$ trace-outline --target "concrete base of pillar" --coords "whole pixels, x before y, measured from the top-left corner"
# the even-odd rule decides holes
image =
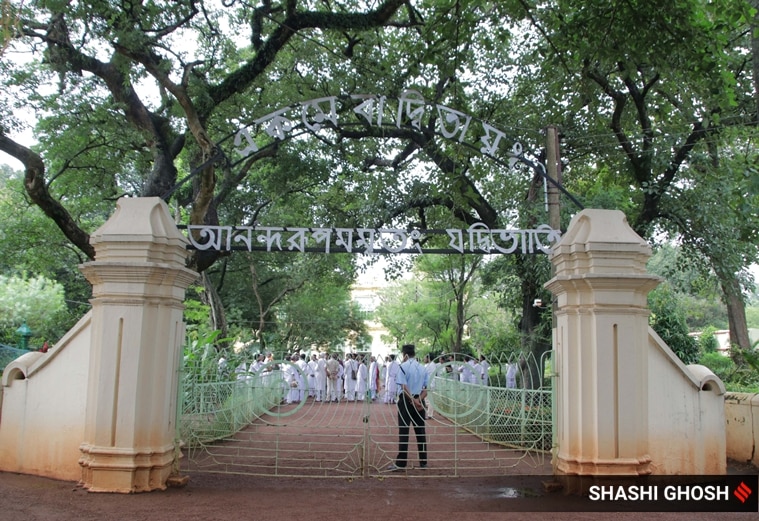
[[[636,483],[635,478],[651,475],[651,459],[580,460],[576,459],[565,459],[558,456],[555,467],[554,480],[560,487],[565,494],[580,495],[587,495],[592,485],[624,485],[629,480],[632,484]]]
[[[609,460],[595,459],[573,459],[563,458],[559,455],[556,462],[555,471],[558,475],[583,475],[592,476],[596,475],[607,476],[640,476],[652,474],[651,465],[651,460],[648,458],[639,459],[635,458],[617,458]]]
[[[80,447],[82,455],[79,462],[82,468],[81,486],[92,492],[135,493],[166,489],[168,480],[172,473],[174,458],[174,447],[170,446],[151,451],[139,452],[128,449],[122,449],[111,447],[97,447],[86,444]]]

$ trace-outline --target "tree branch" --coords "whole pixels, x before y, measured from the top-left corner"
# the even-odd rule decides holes
[[[45,183],[45,167],[41,157],[31,150],[17,143],[0,132],[0,150],[19,160],[25,167],[24,187],[34,203],[38,205],[47,216],[54,221],[68,239],[91,260],[95,260],[95,251],[89,242],[89,235],[80,228],[65,208],[54,198],[50,194]]]
[[[254,80],[260,76],[273,62],[279,52],[292,37],[301,30],[312,28],[318,28],[326,30],[364,30],[385,25],[396,12],[405,4],[407,0],[386,0],[374,10],[361,13],[340,13],[312,11],[299,13],[290,8],[286,18],[264,43],[259,39],[260,45],[255,57],[237,70],[229,75],[220,83],[210,88],[208,93],[212,101],[210,105],[214,106],[238,93],[244,92]]]

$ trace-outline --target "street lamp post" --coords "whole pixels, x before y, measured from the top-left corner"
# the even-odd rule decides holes
[[[20,335],[20,339],[19,346],[20,349],[28,350],[29,340],[32,335],[32,331],[28,326],[25,321],[24,321],[21,327],[16,330],[16,333]]]

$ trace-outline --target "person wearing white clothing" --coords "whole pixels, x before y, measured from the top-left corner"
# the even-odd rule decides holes
[[[286,404],[292,404],[300,401],[300,396],[302,385],[302,379],[297,363],[299,359],[298,355],[292,355],[290,359],[291,363],[286,363],[282,364],[282,376],[285,382],[285,386],[286,390],[285,395],[285,400]]]
[[[246,374],[248,370],[247,367],[247,363],[244,361],[236,367],[234,372],[235,372],[237,382],[238,381],[244,381],[246,378]]]
[[[490,365],[485,358],[483,354],[480,357],[480,363],[482,370],[482,385],[488,386],[489,382],[489,369]]]
[[[460,381],[464,383],[472,383],[472,371],[473,363],[472,359],[470,359],[460,365],[459,369],[460,373]]]
[[[430,419],[434,418],[434,407],[432,399],[432,395],[434,391],[435,384],[434,380],[438,365],[428,354],[425,358],[425,366],[424,366],[428,376],[428,389],[427,400],[428,404],[427,411],[427,415]]]
[[[471,379],[471,383],[475,385],[482,385],[482,366],[478,359],[474,359]]]
[[[326,396],[327,378],[327,373],[326,366],[327,362],[326,357],[326,353],[320,353],[317,362],[315,373],[315,401],[320,402],[323,400],[328,401],[330,399]]]
[[[506,374],[506,388],[516,388],[516,380],[517,368],[515,363],[508,364]]]
[[[378,391],[380,374],[379,371],[379,365],[375,357],[371,355],[371,361],[369,367],[369,384],[370,398],[372,401],[376,399]]]
[[[327,379],[326,384],[326,401],[338,402],[340,397],[339,385],[339,381],[341,367],[336,354],[333,354],[331,358],[325,362],[325,366]]]
[[[369,373],[368,368],[362,357],[357,360],[354,360],[354,364],[358,364],[357,374],[356,391],[356,399],[360,401],[364,401],[365,400],[369,382],[368,381]]]
[[[308,396],[312,398],[315,397],[316,391],[316,374],[318,362],[317,361],[317,355],[312,353],[310,360],[307,365],[307,376],[308,392]]]
[[[348,354],[345,359],[344,366],[344,388],[346,400],[350,402],[356,401],[356,389],[357,379],[358,363],[355,359],[355,354]]]
[[[294,355],[297,357],[296,364],[299,369],[299,396],[298,401],[303,401],[306,397],[306,390],[307,378],[309,370],[307,361],[306,360],[306,356],[304,353],[299,355]]]
[[[391,404],[395,403],[397,392],[396,378],[399,371],[400,365],[397,361],[395,353],[394,354],[389,355],[389,361],[386,373],[385,390],[385,394],[384,403]]]

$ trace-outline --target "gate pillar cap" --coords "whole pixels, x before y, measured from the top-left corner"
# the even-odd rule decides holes
[[[550,256],[557,276],[581,273],[588,274],[642,275],[647,274],[646,264],[651,255],[651,246],[629,226],[625,215],[622,211],[616,210],[586,209],[574,216],[566,232],[552,250]]]
[[[96,250],[96,261],[166,262],[183,264],[188,254],[186,247],[188,241],[181,233],[173,221],[166,203],[158,197],[148,197],[146,198],[119,198],[115,212],[110,219],[91,235],[90,242]]]
[[[598,250],[611,249],[617,251],[622,248],[628,251],[650,251],[651,249],[647,242],[636,233],[630,226],[624,213],[618,210],[585,209],[574,216],[566,232],[554,248],[553,253],[555,254],[564,247],[580,244],[586,245],[586,249]]]

